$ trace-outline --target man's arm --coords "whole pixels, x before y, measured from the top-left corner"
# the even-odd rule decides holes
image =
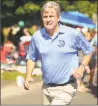
[[[90,61],[93,54],[93,51],[91,54],[87,55],[86,54],[83,58],[83,60],[81,64],[81,65],[86,66],[88,65]]]
[[[85,65],[86,67],[89,63],[93,54],[92,52],[91,54],[87,55],[86,54],[83,58],[83,60],[81,64],[78,69],[75,70],[73,74],[73,75],[76,79],[84,77],[83,76],[83,74],[85,70]]]
[[[31,60],[27,60],[26,71],[26,75],[25,79],[24,86],[26,89],[30,89],[30,82],[33,81],[32,76],[31,78],[32,72],[33,69],[34,71],[35,64],[36,63]]]

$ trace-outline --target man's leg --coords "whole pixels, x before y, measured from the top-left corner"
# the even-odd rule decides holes
[[[70,104],[70,103],[74,96],[76,92],[76,87],[72,87],[74,86],[71,84],[67,84],[69,85],[61,86],[60,89],[59,94],[57,93],[51,103],[51,105],[66,105]],[[58,91],[57,90],[57,92],[58,92]]]
[[[68,84],[64,86],[50,87],[46,85],[43,86],[43,94],[44,92],[43,97],[43,104],[46,105],[50,105],[48,104],[55,105],[62,105],[69,104],[74,96],[76,92],[77,85],[76,82],[75,83],[69,84]]]
[[[51,101],[51,99],[49,95],[50,95],[50,94],[47,88],[47,85],[43,84],[42,89],[42,104],[45,105],[50,105]]]

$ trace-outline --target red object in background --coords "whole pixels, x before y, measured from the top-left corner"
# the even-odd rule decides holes
[[[27,41],[22,44],[25,46],[29,46],[30,42],[31,41]]]
[[[25,52],[24,45],[22,44],[19,45],[20,51],[19,49],[19,54],[21,57],[25,56]]]
[[[7,63],[6,54],[6,53],[3,48],[0,49],[1,57],[0,62],[3,63],[7,64],[5,63]]]
[[[19,54],[22,58],[23,57],[26,55],[28,48],[29,44],[31,43],[27,41],[26,42],[20,43],[19,47],[20,49]]]
[[[11,54],[13,49],[14,48],[10,47],[4,46],[3,49],[7,54]]]
[[[8,63],[6,56],[11,54],[12,50],[12,48],[10,47],[5,46],[3,47],[2,47],[0,51],[1,53],[1,57],[0,62],[3,63]]]
[[[6,42],[2,48],[0,49],[1,57],[0,62],[3,63],[8,64],[10,62],[8,61],[6,56],[9,55],[11,55],[12,52],[14,47],[12,43],[10,42]]]

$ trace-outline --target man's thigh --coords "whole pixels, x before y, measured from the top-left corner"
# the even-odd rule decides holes
[[[77,88],[76,82],[72,84],[68,84],[64,86],[50,87],[46,85],[43,85],[43,104],[46,105],[48,104],[49,106],[49,104],[54,105],[62,105],[69,104],[74,96],[76,92],[76,88]]]

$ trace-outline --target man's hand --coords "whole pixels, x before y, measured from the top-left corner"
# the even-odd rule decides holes
[[[24,83],[24,88],[27,90],[31,89],[30,88],[30,82],[33,82],[33,79],[30,77],[26,77]]]
[[[79,68],[75,69],[76,70],[72,73],[73,77],[76,77],[74,78],[79,79],[83,77],[83,72],[84,74],[85,68],[84,67],[80,65]]]

